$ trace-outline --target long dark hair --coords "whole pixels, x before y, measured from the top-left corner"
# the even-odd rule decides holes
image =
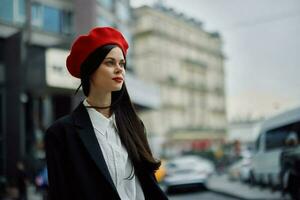
[[[142,121],[138,116],[134,107],[130,99],[126,86],[125,81],[122,86],[121,90],[112,92],[112,98],[111,105],[105,108],[110,108],[111,112],[115,114],[116,124],[118,129],[118,133],[123,144],[127,150],[129,156],[135,167],[137,171],[140,166],[144,166],[147,169],[152,172],[158,169],[160,165],[160,161],[155,159],[153,156],[147,140],[146,134],[146,130]],[[113,48],[117,47],[117,45],[107,45],[97,49],[88,56],[81,66],[80,73],[81,79],[81,83],[85,96],[89,96],[90,86],[90,77],[100,65],[103,61],[106,56]]]

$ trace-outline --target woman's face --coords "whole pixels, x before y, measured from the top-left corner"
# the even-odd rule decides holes
[[[95,90],[97,92],[108,92],[117,91],[121,89],[124,81],[125,71],[125,60],[122,51],[119,47],[115,47],[109,52],[103,61],[97,69],[91,76],[91,83],[90,87],[91,90]]]

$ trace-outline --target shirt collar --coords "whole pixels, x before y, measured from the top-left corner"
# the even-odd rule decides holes
[[[98,130],[101,134],[106,135],[106,131],[110,124],[110,123],[114,126],[116,127],[115,119],[115,115],[113,114],[108,118],[106,117],[101,113],[96,110],[97,109],[91,108],[87,108],[87,106],[92,106],[87,102],[86,98],[83,102],[83,104],[86,108],[89,114],[93,127]]]

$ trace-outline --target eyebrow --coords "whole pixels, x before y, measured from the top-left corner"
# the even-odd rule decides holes
[[[111,57],[107,57],[104,59],[110,59],[114,61],[117,60],[115,58]],[[120,61],[124,61],[125,63],[125,59],[122,58]]]

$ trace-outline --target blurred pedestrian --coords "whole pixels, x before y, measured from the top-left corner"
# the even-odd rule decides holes
[[[50,200],[69,200],[78,199],[85,200],[116,199],[137,200],[150,199],[161,200],[168,199],[158,185],[154,175],[155,170],[159,168],[160,162],[153,157],[147,140],[144,126],[141,120],[137,115],[127,91],[125,82],[126,60],[128,45],[127,41],[117,29],[109,27],[96,27],[89,32],[89,34],[78,37],[73,44],[66,62],[67,68],[71,75],[81,79],[81,84],[85,98],[72,113],[56,121],[46,132],[46,154],[48,171]]]
[[[17,185],[19,196],[18,200],[27,200],[27,186],[29,181],[28,179],[28,175],[27,175],[24,163],[22,161],[18,161],[16,167],[17,165],[17,173],[16,175]]]
[[[284,196],[287,192],[287,182],[288,176],[287,170],[291,168],[291,163],[289,162],[285,162],[284,158],[289,152],[293,151],[293,148],[297,146],[299,143],[299,141],[298,136],[296,132],[293,131],[289,133],[285,140],[285,145],[282,150],[280,156],[280,171],[279,175],[281,187],[282,195]]]

